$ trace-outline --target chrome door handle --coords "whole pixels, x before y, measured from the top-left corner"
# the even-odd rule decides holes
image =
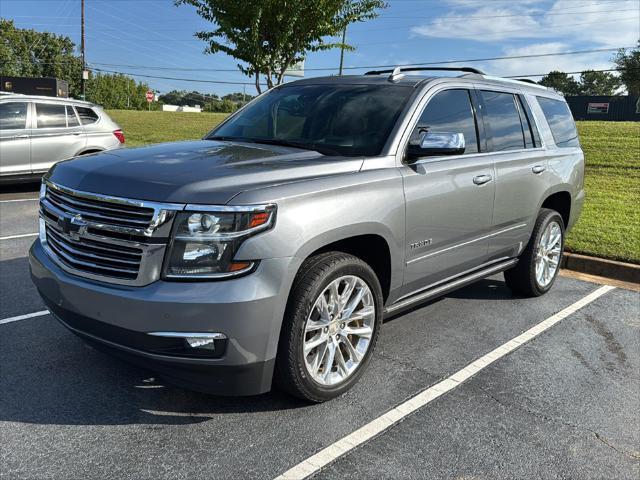
[[[541,165],[537,165],[533,167],[532,168],[532,172],[535,174],[539,174],[545,171],[546,169],[546,167]]]
[[[15,139],[24,139],[29,138],[29,135],[25,134],[21,135],[16,135],[11,138]]]
[[[482,175],[480,175],[473,178],[473,183],[477,185],[481,185],[485,184],[489,182],[493,179],[492,175],[486,174]]]

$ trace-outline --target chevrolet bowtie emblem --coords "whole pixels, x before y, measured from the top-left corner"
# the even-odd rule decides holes
[[[86,232],[87,228],[87,223],[83,221],[80,215],[76,215],[73,217],[69,217],[65,216],[59,217],[57,223],[61,228],[64,233],[68,235],[73,239],[77,240],[82,235]]]

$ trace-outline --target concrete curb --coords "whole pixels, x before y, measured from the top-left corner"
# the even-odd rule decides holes
[[[613,279],[625,282],[640,284],[640,265],[633,264],[593,257],[565,252],[561,264],[561,268],[574,271]]]

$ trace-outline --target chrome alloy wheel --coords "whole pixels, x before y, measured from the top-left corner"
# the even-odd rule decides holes
[[[550,284],[558,270],[562,246],[562,230],[558,222],[552,221],[546,227],[541,237],[536,250],[535,265],[536,280],[539,286],[544,288]]]
[[[306,370],[317,383],[327,386],[331,386],[341,383],[356,371],[368,350],[374,330],[376,315],[373,295],[368,285],[360,277],[348,275],[332,281],[317,298],[306,321],[303,339],[303,352]]]

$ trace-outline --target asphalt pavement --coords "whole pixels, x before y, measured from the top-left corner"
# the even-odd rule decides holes
[[[515,298],[498,275],[385,321],[372,363],[358,385],[344,396],[321,405],[309,405],[278,392],[250,398],[213,397],[176,388],[157,379],[153,373],[129,365],[93,350],[58,324],[50,315],[22,317],[45,309],[29,279],[27,253],[37,231],[37,184],[0,192],[0,479],[53,478],[65,479],[108,478],[162,479],[167,478],[271,479],[286,472],[412,398],[521,334],[597,291],[600,285],[561,276],[550,293],[539,299]],[[562,318],[558,323],[482,369],[464,382],[390,425],[374,437],[344,452],[328,465],[309,472],[316,478],[471,479],[517,478],[640,479],[640,295],[617,287]]]

